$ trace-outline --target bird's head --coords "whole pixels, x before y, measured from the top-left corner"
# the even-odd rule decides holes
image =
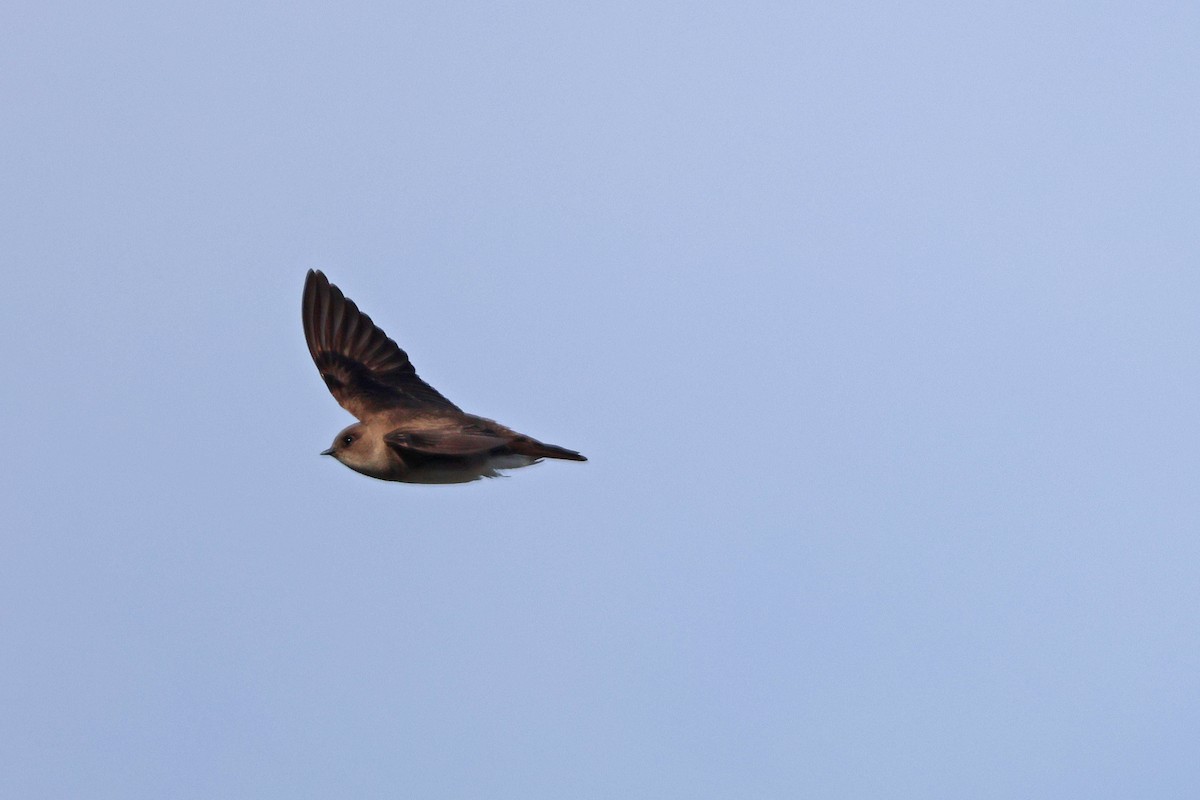
[[[321,455],[330,455],[347,466],[358,471],[366,471],[373,465],[375,453],[368,440],[365,427],[359,422],[346,428],[337,434],[331,447],[321,453]]]

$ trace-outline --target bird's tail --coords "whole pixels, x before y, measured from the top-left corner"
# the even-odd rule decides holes
[[[577,461],[587,461],[587,458],[578,452],[554,445],[542,443],[529,437],[522,436],[513,441],[510,446],[514,452],[535,458],[548,458]]]

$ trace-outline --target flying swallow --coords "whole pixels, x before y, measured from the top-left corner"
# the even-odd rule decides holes
[[[360,421],[338,433],[331,447],[323,452],[355,471],[378,479],[414,483],[461,483],[498,475],[497,470],[528,466],[545,458],[586,461],[578,452],[538,441],[491,420],[465,413],[417,375],[409,356],[320,271],[308,271],[302,299],[302,321],[309,350],[323,380],[338,403]]]

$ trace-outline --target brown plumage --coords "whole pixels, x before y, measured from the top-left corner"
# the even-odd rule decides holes
[[[337,435],[332,447],[323,452],[358,472],[380,479],[416,483],[460,483],[497,475],[496,470],[526,466],[545,458],[586,461],[580,453],[530,438],[491,420],[465,413],[419,377],[406,353],[319,271],[308,271],[302,302],[302,319],[308,347],[322,377],[334,398],[360,421]]]

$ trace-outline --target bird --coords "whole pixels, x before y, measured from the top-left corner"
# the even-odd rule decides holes
[[[536,440],[492,420],[464,412],[418,376],[406,352],[318,270],[308,270],[302,298],[302,322],[308,349],[326,386],[339,404],[359,420],[336,435],[331,447],[322,452],[355,471],[377,479],[418,484],[459,484],[502,475],[498,471],[528,466],[547,458],[581,462],[588,460],[578,452]]]

